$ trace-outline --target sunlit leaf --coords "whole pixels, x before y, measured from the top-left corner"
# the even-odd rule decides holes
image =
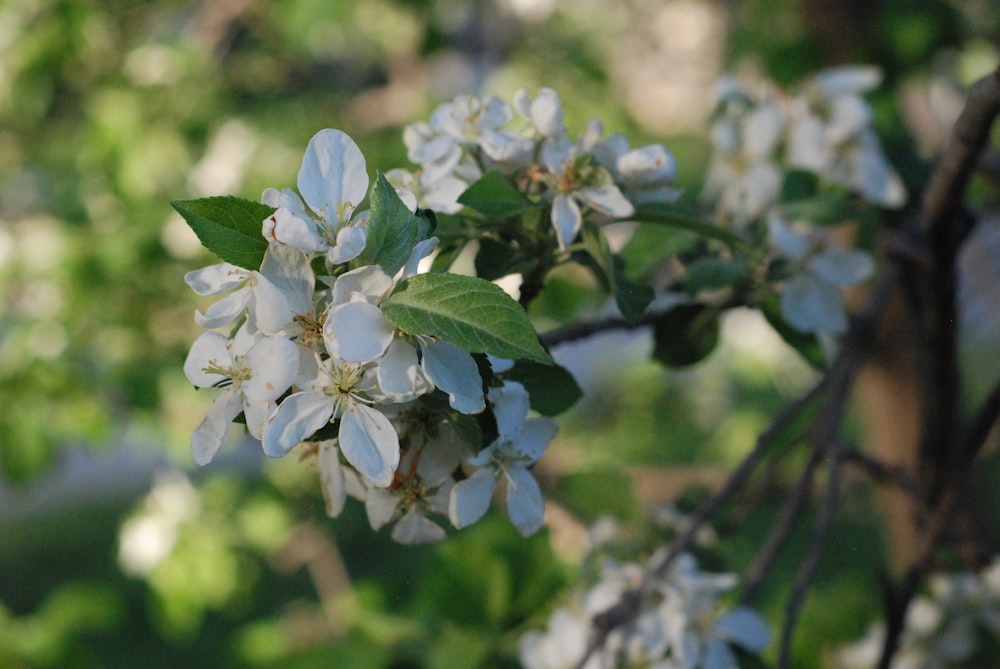
[[[486,353],[502,358],[535,360],[547,364],[551,360],[539,342],[534,328],[520,305],[496,285],[479,278],[452,274],[420,274],[401,282],[396,289],[381,305],[385,316],[402,330],[411,334],[437,337],[471,352]]]
[[[262,234],[262,222],[275,212],[274,208],[260,203],[232,196],[221,196],[182,201],[174,201],[170,204],[185,220],[205,247],[220,259],[248,270],[260,269],[268,244]]]

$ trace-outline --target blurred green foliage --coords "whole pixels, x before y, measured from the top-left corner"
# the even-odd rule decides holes
[[[711,9],[721,26],[721,65],[753,65],[786,83],[823,66],[852,61],[878,62],[887,72],[883,126],[906,141],[894,104],[899,85],[942,70],[965,84],[995,61],[996,26],[986,3],[898,0],[869,3],[754,0],[739,3],[455,0],[224,1],[6,0],[0,6],[0,470],[6,482],[29,486],[62,460],[59,453],[72,448],[106,449],[137,441],[189,468],[186,444],[208,401],[185,381],[180,366],[197,332],[191,316],[201,306],[181,280],[185,272],[212,262],[167,204],[172,200],[229,193],[255,199],[264,187],[293,185],[304,145],[320,127],[338,127],[355,136],[373,171],[406,164],[400,127],[426,116],[436,102],[461,92],[497,92],[551,85],[560,90],[571,127],[595,116],[636,144],[665,139],[628,104],[645,56],[667,78],[671,61],[653,63],[649,31],[662,8]],[[335,523],[324,519],[315,474],[294,463],[269,464],[245,477],[212,470],[195,483],[198,511],[179,521],[171,554],[140,577],[126,577],[116,560],[120,524],[150,509],[118,497],[0,519],[0,667],[302,666],[393,667],[516,666],[516,637],[528,625],[540,625],[571,578],[572,551],[556,552],[546,532],[524,541],[502,519],[493,518],[433,548],[407,548],[372,533],[358,504]],[[549,477],[555,499],[588,523],[601,515],[593,500],[612,499],[606,510],[633,523],[643,512],[619,466],[732,463],[808,374],[800,361],[761,358],[756,344],[720,351],[694,369],[670,374],[650,362],[625,369],[608,355],[595,390],[569,417]],[[800,650],[805,666],[816,666],[835,639],[855,636],[873,601],[849,578],[831,578],[812,599],[836,600],[839,607],[808,606]],[[532,307],[538,323],[563,323],[601,308],[594,284],[572,272],[560,273]],[[677,157],[686,200],[694,202],[705,157],[697,126],[665,140]],[[752,516],[731,552],[718,557],[720,568],[738,568],[774,513],[765,506]],[[850,508],[843,519],[858,538],[852,563],[863,565],[875,540],[864,509]],[[643,237],[684,249],[692,240],[652,230]],[[634,244],[626,271],[642,268],[644,245]]]

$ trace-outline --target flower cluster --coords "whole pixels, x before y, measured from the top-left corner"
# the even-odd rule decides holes
[[[383,312],[385,301],[399,284],[418,273],[420,261],[435,250],[438,240],[419,228],[412,192],[405,189],[369,193],[365,159],[354,141],[340,130],[318,132],[309,143],[298,176],[298,190],[265,190],[262,200],[274,210],[260,224],[266,247],[259,270],[250,270],[225,262],[187,273],[185,280],[200,296],[225,295],[195,318],[207,331],[195,340],[183,368],[193,385],[216,390],[207,416],[192,435],[192,453],[199,465],[209,463],[226,440],[231,425],[241,414],[250,434],[261,441],[265,454],[278,458],[305,441],[317,460],[330,516],[338,516],[348,492],[364,501],[375,529],[398,519],[392,536],[403,543],[442,539],[445,531],[425,517],[430,511],[446,515],[459,528],[481,518],[499,478],[507,478],[510,518],[524,535],[539,529],[544,509],[537,485],[527,469],[541,455],[556,429],[548,419],[528,419],[527,391],[491,373],[489,404],[500,436],[484,450],[456,428],[462,417],[487,411],[487,395],[479,364],[468,351],[439,338],[403,332]],[[410,242],[370,238],[373,219],[388,216],[379,207],[406,218]],[[372,204],[367,212],[358,209],[367,196]],[[234,326],[231,337],[214,330]],[[372,250],[377,242],[385,252],[377,257]]]
[[[936,575],[929,580],[929,592],[914,599],[908,609],[899,648],[891,664],[892,669],[906,669],[963,666],[974,659],[980,647],[981,634],[985,633],[994,638],[1000,637],[1000,558],[994,558],[993,562],[979,573],[964,572]],[[877,666],[883,649],[886,630],[882,623],[872,623],[863,639],[838,650],[836,661],[838,669],[871,669]]]
[[[731,645],[753,653],[762,651],[770,644],[770,633],[764,621],[751,609],[741,606],[725,610],[719,597],[736,586],[736,575],[700,572],[694,556],[682,553],[672,564],[664,576],[655,579],[639,606],[639,611],[630,624],[615,628],[604,643],[593,651],[583,666],[587,669],[630,667],[655,667],[663,669],[727,669],[738,665]],[[591,619],[621,602],[627,593],[636,589],[644,578],[649,578],[666,554],[662,550],[652,556],[648,565],[607,561],[603,566],[601,580],[573,605],[559,608],[551,615],[545,632],[529,632],[520,639],[519,658],[526,669],[563,669],[579,666],[591,644]]]
[[[724,79],[717,88],[718,106],[711,127],[712,156],[702,197],[714,203],[720,224],[746,234],[757,221],[765,225],[772,250],[778,259],[788,262],[790,278],[782,291],[782,311],[788,323],[805,332],[840,334],[846,327],[845,307],[839,289],[866,280],[874,265],[866,253],[841,249],[842,243],[830,230],[818,229],[817,224],[846,223],[853,219],[856,209],[845,205],[851,200],[880,207],[899,208],[907,197],[902,182],[885,157],[873,127],[873,111],[861,95],[877,86],[882,76],[876,68],[851,66],[825,70],[806,83],[795,96],[786,96],[772,86],[759,97],[732,79]]]
[[[546,205],[560,251],[567,249],[577,236],[585,218],[599,222],[632,216],[636,206],[648,202],[673,202],[680,193],[670,186],[675,174],[675,159],[662,145],[653,144],[632,150],[623,135],[617,134],[602,139],[603,130],[599,121],[591,120],[575,142],[569,137],[558,92],[543,87],[533,99],[523,88],[515,94],[512,106],[497,96],[480,97],[460,96],[436,108],[428,121],[410,125],[403,132],[409,159],[420,167],[417,173],[395,169],[386,175],[394,183],[412,188],[420,205],[450,214],[462,209],[457,200],[465,188],[489,172],[499,172],[533,201]]]

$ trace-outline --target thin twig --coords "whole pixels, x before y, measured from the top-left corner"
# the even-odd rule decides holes
[[[748,607],[755,604],[765,577],[770,570],[780,551],[784,546],[807,506],[812,492],[817,468],[822,461],[822,456],[815,449],[806,466],[802,472],[790,497],[786,499],[780,516],[771,529],[764,544],[758,551],[753,561],[744,574],[744,589],[740,602]]]

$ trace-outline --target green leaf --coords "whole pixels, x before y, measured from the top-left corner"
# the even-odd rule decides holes
[[[790,170],[784,175],[780,198],[780,202],[784,203],[814,197],[819,191],[819,176],[812,172],[803,170]]]
[[[494,171],[488,173],[470,186],[459,196],[458,202],[484,215],[493,217],[504,218],[518,215],[536,208],[535,204],[530,201],[498,172]]]
[[[259,270],[269,243],[262,236],[262,222],[276,211],[273,207],[256,202],[232,196],[223,196],[188,200],[173,201],[171,205],[185,220],[205,247],[221,260],[249,270]]]
[[[572,407],[582,396],[582,391],[572,374],[564,368],[556,364],[545,365],[523,360],[517,362],[511,369],[502,375],[505,379],[521,383],[529,393],[531,408],[544,416],[555,416]]]
[[[669,367],[682,367],[691,365],[701,361],[711,353],[717,345],[719,337],[719,314],[716,308],[701,304],[680,304],[657,318],[654,324],[654,359]]]
[[[730,259],[711,257],[701,257],[694,261],[687,267],[682,280],[685,290],[693,295],[703,290],[717,290],[729,287],[745,279],[751,271],[751,266],[742,256]]]
[[[638,208],[634,215],[628,217],[628,220],[665,225],[689,231],[703,237],[720,241],[734,249],[749,251],[747,243],[738,236],[727,230],[704,218],[693,209],[683,205],[669,203],[658,202],[644,204]]]
[[[702,240],[697,234],[684,230],[665,226],[643,225],[638,227],[620,253],[625,265],[628,276],[634,280],[646,275],[659,263],[667,259],[690,252],[697,248]]]
[[[371,205],[368,218],[366,244],[361,254],[352,262],[352,266],[379,265],[391,277],[406,263],[417,241],[418,229],[421,225],[417,217],[401,200],[393,187],[380,171],[371,195]]]
[[[574,513],[585,520],[592,521],[608,514],[622,520],[634,517],[638,509],[634,485],[624,473],[619,470],[604,468],[605,469],[574,472],[560,477],[556,494],[560,501]]]
[[[401,282],[381,306],[386,317],[403,331],[415,335],[433,336],[472,352],[487,353],[501,358],[526,359],[549,364],[551,359],[542,347],[531,323],[521,306],[496,285],[479,278],[452,274],[420,274]]]
[[[622,268],[622,262],[620,258],[612,254],[605,238],[598,227],[593,225],[585,225],[582,232],[582,239],[587,250],[603,273],[608,287],[624,317],[631,323],[639,323],[646,308],[655,296],[651,287],[634,282],[628,278]]]
[[[864,216],[864,212],[861,207],[841,195],[827,194],[796,200],[784,203],[781,207],[782,212],[786,217],[798,220],[803,220],[820,225],[833,225],[852,220],[856,220]]]
[[[531,270],[537,264],[532,259],[525,256],[520,250],[491,238],[485,237],[479,240],[479,249],[475,258],[476,275],[485,280],[491,281],[510,274],[522,274]]]

